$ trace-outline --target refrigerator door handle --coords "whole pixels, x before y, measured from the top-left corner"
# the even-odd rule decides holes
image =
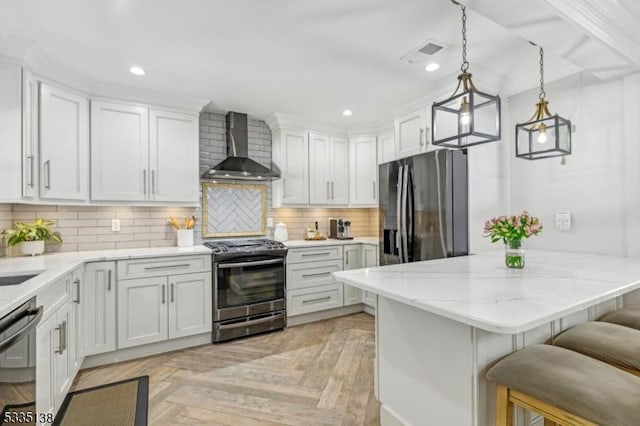
[[[408,263],[413,256],[414,230],[414,194],[413,181],[411,171],[407,165],[407,177],[406,181],[407,191],[407,205],[406,209],[407,225],[406,227],[407,231],[407,243],[408,247],[406,251],[406,258]]]
[[[402,182],[403,172],[404,166],[401,165],[398,170],[397,191],[396,204],[397,224],[396,241],[396,245],[398,248],[398,254],[400,262],[401,263],[405,262],[404,261],[402,249],[402,226],[403,228],[402,219],[402,207],[401,209],[402,201]]]
[[[408,238],[407,217],[408,219],[407,208],[408,184],[409,165],[405,165],[403,169],[401,208],[402,225],[401,229],[402,237],[402,253],[403,263],[408,263],[409,259],[408,252]]]

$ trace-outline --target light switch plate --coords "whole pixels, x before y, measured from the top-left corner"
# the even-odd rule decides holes
[[[556,211],[555,225],[557,229],[564,231],[570,230],[571,228],[571,213],[568,211]]]
[[[118,219],[112,219],[112,223],[111,228],[112,231],[116,232],[120,231],[120,220]]]
[[[274,225],[273,219],[272,217],[268,217],[267,220],[267,227],[272,228]]]

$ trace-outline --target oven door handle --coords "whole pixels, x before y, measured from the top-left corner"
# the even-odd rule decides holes
[[[36,316],[23,327],[2,341],[0,343],[0,354],[6,350],[11,347],[15,343],[25,337],[29,333],[33,330],[40,321],[43,315],[44,311],[43,306],[39,306],[35,311],[30,309],[20,316],[21,317],[16,318],[16,322],[28,315],[34,315]]]
[[[277,319],[284,317],[285,314],[278,314],[267,317],[236,323],[228,324],[219,326],[219,330],[225,330],[239,328],[261,324],[271,322]]]
[[[284,259],[283,258],[279,259],[275,259],[256,261],[245,262],[231,263],[220,263],[217,265],[219,269],[238,268],[250,266],[256,266],[274,264],[284,264]]]

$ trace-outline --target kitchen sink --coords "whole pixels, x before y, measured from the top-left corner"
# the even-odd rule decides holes
[[[31,274],[27,275],[23,275],[5,276],[0,276],[0,286],[15,285],[19,284],[32,278],[38,275],[39,274]]]

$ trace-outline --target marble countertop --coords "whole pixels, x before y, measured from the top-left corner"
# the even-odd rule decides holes
[[[634,290],[640,288],[640,259],[576,253],[526,250],[526,268],[519,270],[504,267],[504,251],[494,251],[460,257],[337,272],[333,275],[339,280],[351,285],[417,308],[491,332],[513,334],[525,331]]]
[[[332,245],[341,245],[364,244],[370,244],[379,245],[379,237],[354,237],[354,239],[348,240],[338,240],[334,239],[318,240],[289,240],[283,243],[289,248],[295,248],[310,247]]]
[[[46,254],[32,257],[13,257],[0,259],[0,276],[16,275],[39,274],[35,277],[18,285],[0,286],[0,317],[9,312],[61,277],[87,262],[149,258],[165,256],[175,256],[201,254],[210,254],[211,250],[204,246],[194,246],[184,248],[168,247],[89,251]]]

